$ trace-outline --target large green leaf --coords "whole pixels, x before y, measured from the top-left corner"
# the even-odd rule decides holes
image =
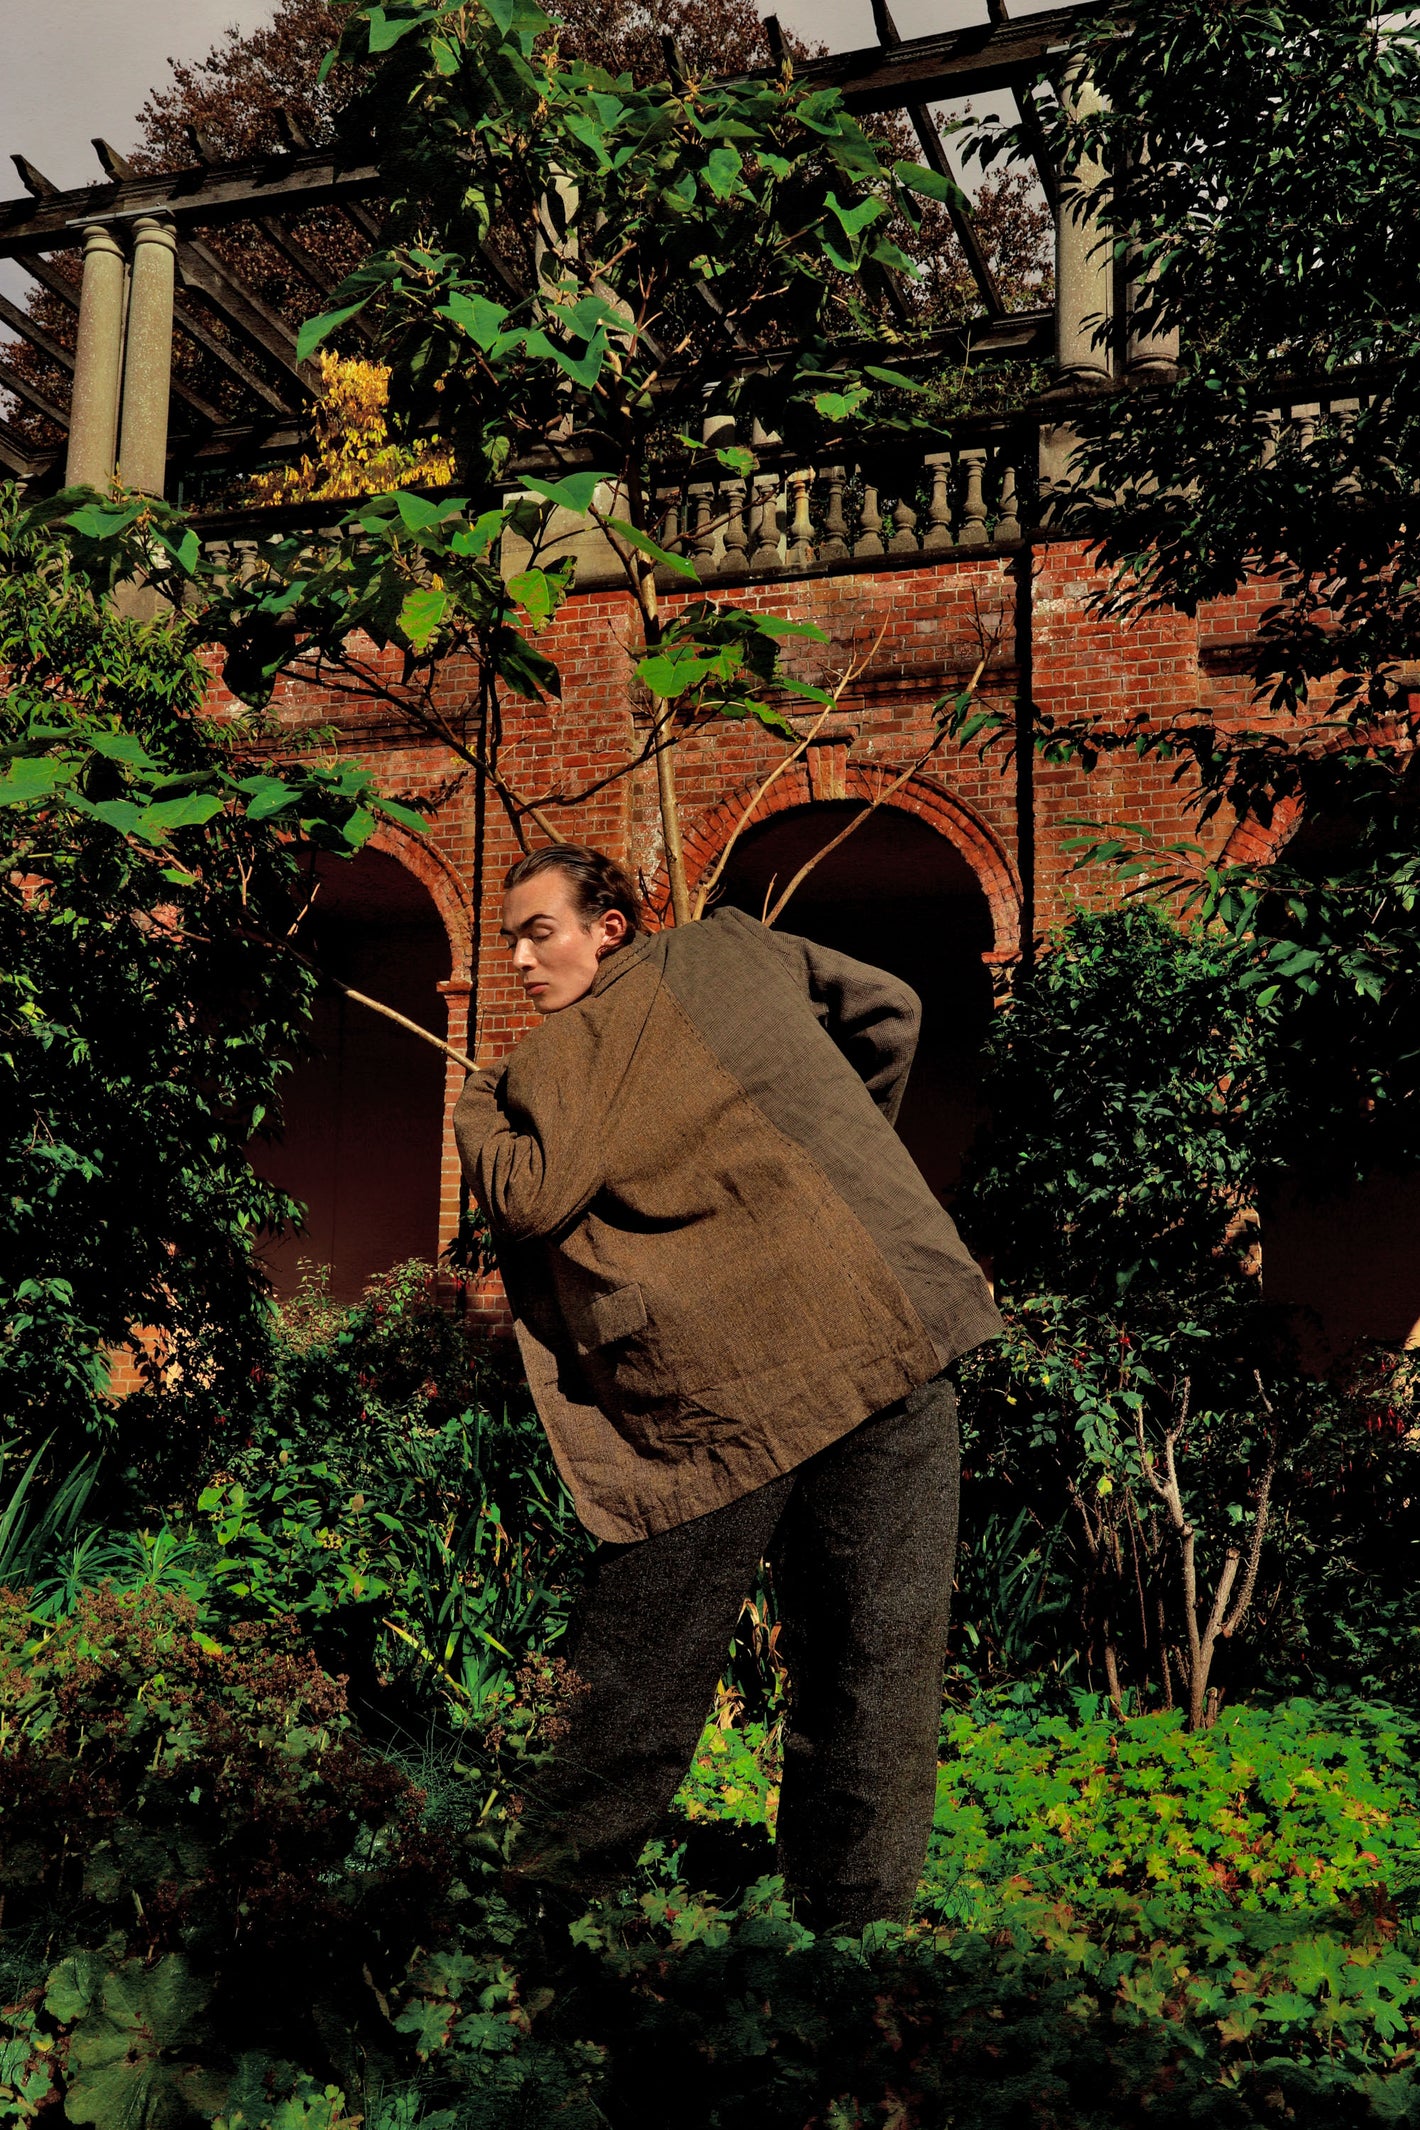
[[[172,1953],[152,1967],[131,1959],[104,1974],[96,1990],[91,1967],[81,1973],[76,1962],[66,1962],[50,1979],[50,2006],[79,2007],[68,2043],[65,2111],[70,2122],[100,2130],[163,2130],[186,2121],[190,2106],[180,2086],[183,2067],[174,2054],[187,2042],[210,1997],[210,1986],[192,1974],[179,1954]]]
[[[579,471],[554,481],[525,475],[523,482],[524,487],[578,515],[583,515],[590,509],[598,486],[612,477],[601,472]]]
[[[77,758],[39,756],[20,759],[12,763],[4,777],[0,777],[0,806],[28,805],[48,797],[76,776],[81,765]]]
[[[670,553],[637,528],[618,517],[606,520],[608,528],[629,546],[652,560],[659,566],[665,567],[695,583],[700,582],[697,571],[687,558]]]
[[[893,174],[901,185],[918,194],[940,204],[954,203],[965,208],[969,204],[959,186],[948,177],[919,163],[898,160],[893,167]]]
[[[444,589],[413,589],[405,596],[399,612],[398,627],[414,650],[421,653],[427,650],[444,622],[449,606],[449,594]]]
[[[566,578],[558,573],[549,574],[538,568],[531,568],[510,576],[507,588],[510,596],[526,609],[532,626],[537,630],[545,627],[561,603],[566,591]]]
[[[298,329],[296,343],[296,355],[298,362],[307,362],[324,341],[341,326],[359,314],[370,300],[367,296],[354,303],[319,315],[304,322]]]
[[[453,291],[440,308],[440,313],[462,328],[485,351],[492,350],[499,338],[509,314],[506,306],[492,301],[475,292]]]
[[[169,832],[176,828],[201,825],[212,819],[222,809],[223,801],[218,793],[195,793],[149,805],[142,809],[136,832],[145,840],[156,843],[163,841]]]

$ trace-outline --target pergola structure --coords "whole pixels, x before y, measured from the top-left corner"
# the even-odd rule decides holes
[[[330,291],[333,278],[303,245],[291,223],[313,208],[333,209],[374,242],[382,176],[369,143],[314,148],[287,117],[284,151],[232,164],[200,159],[190,169],[137,175],[105,141],[94,142],[106,177],[92,186],[62,191],[21,155],[13,156],[26,195],[0,204],[0,252],[79,312],[72,352],[15,304],[0,297],[0,322],[72,377],[67,407],[0,358],[0,386],[64,433],[64,446],[45,448],[0,422],[0,469],[27,483],[108,485],[117,463],[128,487],[163,495],[174,461],[188,474],[243,467],[295,451],[307,437],[318,372],[299,361],[291,325],[214,253],[205,237],[221,224],[253,223],[312,291],[313,310]],[[838,87],[857,114],[905,111],[929,166],[953,176],[931,104],[1004,90],[1016,98],[1047,200],[1058,207],[1056,179],[1039,128],[1036,93],[1064,52],[1082,6],[1061,7],[1017,22],[1007,18],[1005,0],[987,0],[991,19],[978,27],[900,40],[886,0],[871,0],[878,44],[800,63],[802,77]],[[969,212],[956,209],[952,219],[986,316],[971,329],[976,354],[1054,355],[1063,378],[1089,381],[1112,367],[1096,323],[1112,309],[1113,268],[1093,226],[1057,212],[1056,313],[1006,313]],[[173,370],[173,332],[199,344],[231,386],[232,410],[221,412]],[[1130,368],[1155,366],[1173,351],[1141,344],[1127,350]],[[59,254],[82,252],[81,277],[60,271]]]

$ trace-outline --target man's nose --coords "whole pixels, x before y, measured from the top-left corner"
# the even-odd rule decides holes
[[[514,967],[521,970],[532,966],[534,959],[531,942],[525,938],[519,940],[514,948],[513,959]]]

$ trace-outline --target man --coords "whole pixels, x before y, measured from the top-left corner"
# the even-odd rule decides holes
[[[917,1040],[919,1001],[893,977],[724,908],[697,924],[646,934],[628,878],[602,853],[563,844],[532,853],[507,874],[502,932],[531,1003],[546,1017],[501,1066],[470,1077],[454,1118],[466,1176],[493,1232],[531,1386],[561,1471],[599,1548],[569,1642],[574,1683],[551,1773],[531,1806],[529,1874],[589,1893],[620,1881],[664,1815],[697,1745],[746,1590],[762,1557],[771,1560],[792,1693],[777,1836],[781,1869],[812,1926],[853,1928],[908,1914],[932,1820],[942,1671],[956,1538],[959,1454],[950,1362],[1001,1328],[986,1282],[892,1128]]]

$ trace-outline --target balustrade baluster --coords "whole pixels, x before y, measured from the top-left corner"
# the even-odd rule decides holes
[[[715,486],[708,482],[696,482],[689,487],[687,493],[693,516],[692,554],[697,572],[702,579],[716,572],[715,543]]]
[[[885,551],[881,536],[882,518],[878,505],[878,491],[876,487],[865,485],[863,502],[860,514],[860,536],[854,544],[852,551],[855,557],[881,555]]]
[[[1304,454],[1310,451],[1315,440],[1318,417],[1321,411],[1319,403],[1305,403],[1292,408],[1292,426],[1297,452]]]
[[[745,520],[747,484],[743,479],[736,478],[723,482],[721,490],[725,511],[724,552],[721,568],[722,573],[743,573],[747,567],[748,539]]]
[[[1338,453],[1341,460],[1334,490],[1340,500],[1351,502],[1361,495],[1361,484],[1355,468],[1355,433],[1360,410],[1360,400],[1355,398],[1330,402],[1330,415],[1337,432]]]
[[[846,538],[847,528],[844,517],[843,503],[846,471],[841,465],[824,468],[823,477],[827,486],[827,501],[823,518],[823,536],[819,545],[820,560],[833,560],[845,558],[850,554]]]
[[[920,546],[915,533],[917,513],[906,497],[902,495],[894,505],[892,515],[895,528],[888,542],[889,551],[898,553],[917,552]]]
[[[1002,470],[998,517],[994,537],[998,543],[1015,542],[1021,539],[1016,470],[1013,465],[1005,465]]]
[[[958,545],[965,547],[987,544],[988,538],[986,521],[987,515],[983,486],[987,454],[984,449],[972,448],[960,453],[966,482],[963,504],[963,521],[958,537]]]
[[[757,512],[756,542],[751,557],[751,568],[755,571],[779,569],[782,560],[779,547],[779,476],[774,474],[756,476]]]
[[[1278,410],[1272,409],[1264,412],[1255,418],[1255,425],[1259,434],[1259,464],[1264,468],[1272,466],[1277,461],[1281,420]]]
[[[802,469],[789,474],[789,490],[792,504],[786,561],[789,567],[807,567],[815,561],[814,530],[810,513],[810,494],[813,476],[811,471]]]
[[[950,483],[952,460],[950,453],[928,454],[924,462],[931,472],[932,488],[928,527],[922,538],[923,550],[937,550],[949,548],[954,544],[951,526]]]
[[[680,491],[677,487],[657,490],[657,499],[662,505],[659,535],[659,543],[667,552],[677,554],[682,551],[681,518],[681,500]]]

